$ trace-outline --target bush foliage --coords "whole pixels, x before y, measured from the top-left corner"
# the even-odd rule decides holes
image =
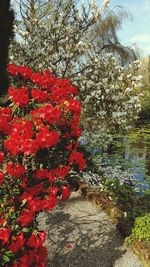
[[[72,168],[78,172],[84,168],[85,162],[83,154],[77,151],[78,147],[78,139],[82,133],[79,125],[81,108],[80,101],[74,99],[77,94],[77,88],[71,85],[70,81],[52,76],[48,70],[43,73],[33,73],[31,69],[25,66],[16,66],[10,63],[9,68],[9,73],[12,78],[12,85],[9,89],[8,101],[0,109],[0,130],[1,136],[0,159],[1,168],[0,175],[0,266],[27,267],[36,266],[40,267],[45,266],[47,255],[46,249],[43,245],[46,237],[46,233],[37,229],[37,214],[44,210],[51,210],[57,205],[59,198],[63,201],[67,199],[70,195],[70,188],[66,180],[70,175]]]

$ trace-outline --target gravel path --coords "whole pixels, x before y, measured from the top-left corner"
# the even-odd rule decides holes
[[[48,249],[49,257],[47,264],[47,267],[143,267],[143,265],[136,255],[135,255],[123,245],[123,240],[120,236],[115,227],[105,213],[98,209],[90,202],[84,199],[77,193],[73,193],[72,197],[66,202],[61,204],[51,213],[42,213],[39,217],[39,227],[47,230],[47,238],[46,245]]]

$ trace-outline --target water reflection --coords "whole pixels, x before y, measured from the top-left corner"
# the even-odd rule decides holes
[[[113,159],[114,155],[119,157],[117,158],[121,160],[121,164],[124,160],[124,168],[128,168],[129,172],[131,172],[135,181],[137,187],[140,189],[146,190],[150,188],[150,124],[145,127],[137,128],[135,129],[129,134],[125,136],[116,136],[114,137],[114,141],[109,150],[108,151],[109,156]]]
[[[101,161],[103,167],[107,167],[110,166],[115,168],[117,164],[120,165],[122,170],[125,171],[127,170],[133,177],[133,182],[136,184],[137,192],[144,190],[150,189],[150,124],[143,127],[137,128],[135,129],[127,135],[115,135],[113,139],[113,143],[112,143],[104,154],[103,148],[97,147],[92,150],[93,155],[97,155],[97,154],[101,155],[102,160]]]

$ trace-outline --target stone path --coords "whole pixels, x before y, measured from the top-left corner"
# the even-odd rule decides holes
[[[46,245],[48,249],[49,257],[47,264],[47,267],[143,267],[143,265],[136,255],[135,255],[123,245],[123,240],[110,220],[105,213],[98,209],[90,202],[84,199],[77,193],[73,193],[72,197],[66,202],[61,204],[51,213],[42,213],[39,217],[39,227],[47,230],[47,238]]]

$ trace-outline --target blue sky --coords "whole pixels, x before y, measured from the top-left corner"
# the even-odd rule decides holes
[[[134,19],[130,20],[125,20],[124,22],[121,30],[119,30],[118,35],[120,39],[121,42],[126,45],[136,44],[139,49],[141,49],[144,55],[149,54],[150,54],[150,0],[110,0],[110,7],[114,7],[118,5],[122,6],[128,9],[131,13]],[[100,2],[97,0],[97,4]]]
[[[132,14],[133,18],[131,21],[130,19],[124,20],[122,27],[122,29],[118,31],[118,35],[121,42],[125,45],[135,45],[139,48],[140,52],[144,55],[146,55],[150,54],[150,0],[110,0],[110,8],[113,8],[118,5],[127,8],[130,12]],[[96,0],[96,3],[101,7],[104,0]],[[16,2],[16,0],[11,0],[12,4]]]

